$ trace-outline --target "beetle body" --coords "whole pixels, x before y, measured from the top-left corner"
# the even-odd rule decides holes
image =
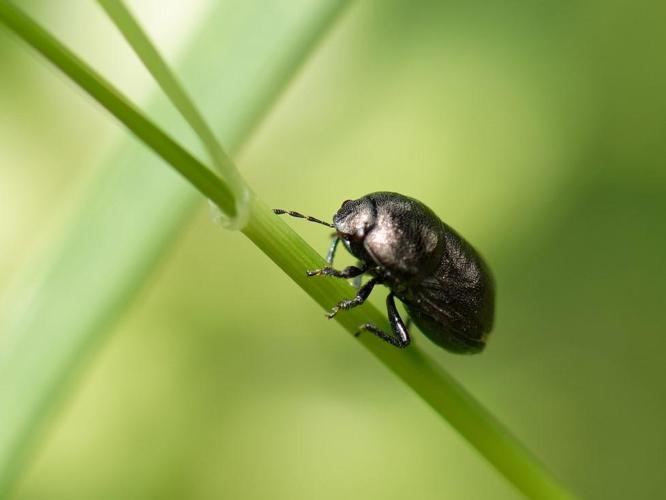
[[[393,300],[394,295],[404,303],[411,319],[433,342],[450,351],[458,353],[474,353],[482,351],[493,324],[495,287],[490,270],[476,250],[455,231],[438,218],[427,206],[412,198],[393,192],[375,192],[357,199],[345,201],[332,219],[336,234],[327,260],[331,263],[339,240],[359,260],[358,266],[351,266],[342,271],[326,268],[308,272],[309,275],[328,275],[348,278],[367,273],[373,278],[360,289],[357,297],[339,303],[328,316],[332,317],[341,309],[348,309],[362,303],[367,297],[375,284],[383,284],[391,289],[387,303],[393,335],[389,335],[370,324],[362,325],[360,330],[367,330],[397,347],[404,347],[410,343],[407,327],[399,316]]]

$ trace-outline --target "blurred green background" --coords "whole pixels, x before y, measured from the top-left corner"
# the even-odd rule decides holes
[[[498,280],[498,318],[488,349],[480,356],[459,358],[416,338],[572,489],[587,499],[663,498],[666,485],[665,263],[666,245],[666,62],[665,6],[656,2],[432,2],[364,1],[353,5],[319,46],[236,161],[250,184],[268,204],[327,218],[343,200],[378,190],[395,190],[421,199],[470,240],[488,259]],[[217,498],[473,498],[520,498],[517,492],[401,382],[368,355],[242,235],[220,230],[204,203],[132,307],[88,361],[14,495],[16,499]],[[11,293],[12,285],[55,244],[107,153],[123,144],[127,131],[6,30],[0,32],[0,293]],[[153,84],[95,4],[69,2],[26,1],[27,9],[140,103],[155,90]],[[187,43],[211,5],[132,1],[131,6],[172,61],[187,56]],[[295,221],[292,226],[324,254],[328,239],[323,228]],[[383,305],[383,291],[372,300]]]

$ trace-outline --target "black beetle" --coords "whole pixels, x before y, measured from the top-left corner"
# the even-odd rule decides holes
[[[495,285],[490,270],[476,250],[450,227],[443,222],[427,207],[415,199],[394,192],[375,192],[354,200],[345,200],[333,219],[333,224],[296,212],[274,209],[275,214],[286,214],[328,226],[336,230],[325,261],[331,266],[340,239],[348,251],[358,259],[358,265],[339,270],[328,267],[307,272],[308,276],[320,275],[360,279],[361,274],[368,273],[373,277],[358,290],[356,297],[339,302],[328,315],[330,319],[341,309],[349,309],[364,303],[376,284],[384,284],[391,290],[386,299],[389,320],[394,336],[389,335],[371,323],[361,324],[357,335],[366,330],[396,347],[403,348],[410,344],[408,327],[401,318],[396,307],[394,297],[398,297],[405,305],[411,319],[433,342],[450,351],[458,353],[476,353],[482,351],[493,325]]]

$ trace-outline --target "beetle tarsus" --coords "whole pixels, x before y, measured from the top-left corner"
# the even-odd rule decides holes
[[[360,329],[355,333],[355,337],[359,337],[363,331],[368,331],[372,333],[379,338],[392,345],[399,348],[403,348],[407,347],[410,343],[410,339],[408,337],[406,340],[400,339],[395,338],[386,333],[375,325],[370,323],[367,323],[358,328]]]
[[[341,307],[335,306],[336,307],[332,308],[330,312],[326,314],[327,319],[331,319],[339,312],[340,308]]]

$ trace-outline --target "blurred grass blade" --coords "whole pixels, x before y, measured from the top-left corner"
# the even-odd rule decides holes
[[[224,211],[234,217],[236,212],[233,195],[227,184],[220,181],[211,171],[173,139],[157,127],[136,108],[129,100],[85,63],[19,10],[8,3],[0,3],[0,19],[46,57],[101,104],[182,175],[205,196],[211,199]]]
[[[189,185],[163,165],[161,159],[132,138],[124,142],[123,147],[105,161],[105,171],[91,186],[62,241],[55,245],[36,275],[28,275],[3,305],[0,372],[0,497],[4,497],[25,467],[30,453],[56,403],[66,394],[67,384],[88,353],[123,313],[192,213],[199,198]],[[232,153],[243,144],[320,37],[326,32],[343,8],[339,1],[291,0],[283,5],[266,5],[261,10],[242,0],[218,3],[207,17],[178,72],[183,77]],[[165,107],[152,105],[150,114],[175,137],[189,137],[188,130],[181,120],[175,120]],[[200,144],[185,143],[189,150],[196,151]]]
[[[246,186],[232,161],[227,155],[212,131],[185,90],[159,53],[155,46],[121,0],[97,0],[120,31],[161,88],[181,114],[200,138],[218,172],[232,189],[236,203],[236,214],[234,218],[224,217],[225,225],[237,228],[243,226],[246,220],[247,212],[246,207],[249,194]]]

